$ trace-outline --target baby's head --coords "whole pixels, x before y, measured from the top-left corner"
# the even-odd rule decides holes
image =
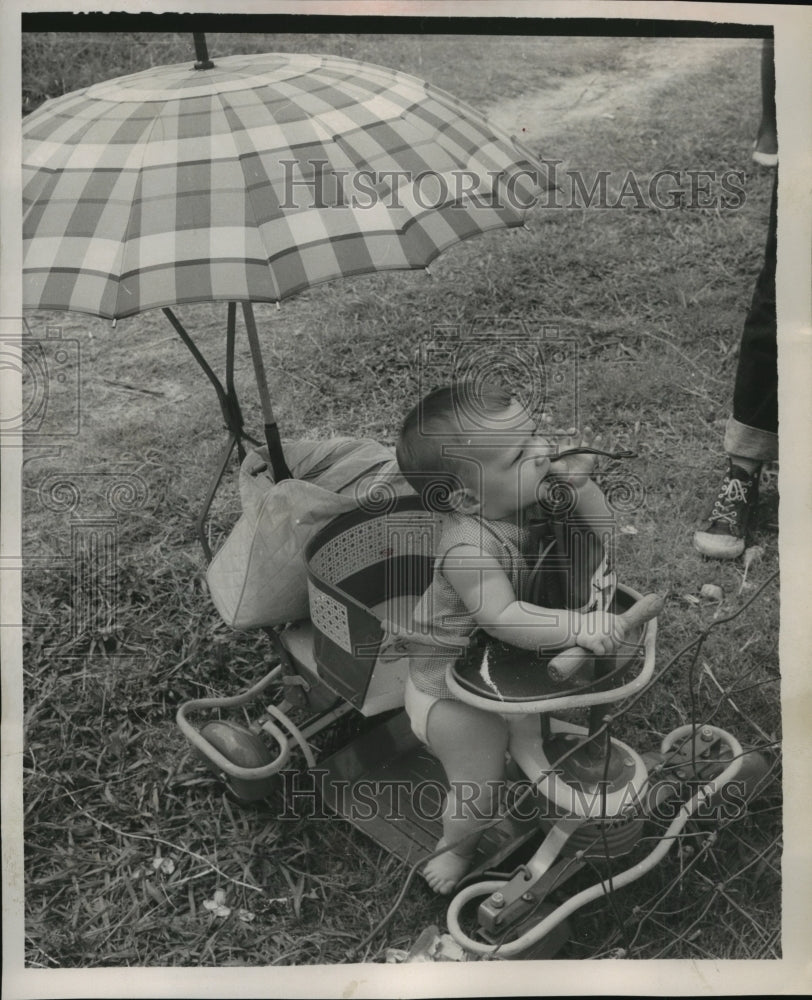
[[[538,488],[549,470],[551,447],[536,434],[536,423],[523,404],[513,394],[499,386],[464,381],[434,390],[421,400],[405,418],[397,446],[397,458],[401,471],[414,489],[442,509],[439,498],[447,498],[446,509],[455,509],[493,519],[509,517],[538,500]]]

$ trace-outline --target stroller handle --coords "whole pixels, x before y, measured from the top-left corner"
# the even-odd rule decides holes
[[[585,648],[580,646],[574,646],[558,654],[548,665],[548,673],[551,679],[560,682],[570,679],[595,655]],[[664,604],[663,598],[655,593],[650,593],[641,598],[630,608],[619,616],[620,620],[629,628],[633,628],[643,624],[655,617],[662,611]]]

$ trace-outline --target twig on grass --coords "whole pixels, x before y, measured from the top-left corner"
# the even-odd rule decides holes
[[[774,742],[755,721],[742,711],[732,699],[728,690],[722,686],[714,674],[709,664],[705,661],[702,662],[703,672],[707,675],[724,697],[724,698],[737,714],[747,721],[762,737],[768,743]]]
[[[645,336],[664,344],[668,346],[684,360],[703,373],[706,378],[719,385],[724,385],[723,380],[714,377],[709,373],[707,369],[699,365],[690,357],[674,345],[671,341],[666,338],[660,337],[646,330],[640,330],[641,336]]]
[[[101,381],[112,386],[122,388],[130,391],[152,396],[164,398],[166,394],[160,391],[148,389],[118,380],[111,379],[100,376]]]
[[[209,866],[210,869],[231,883],[239,886],[263,893],[265,890],[258,886],[235,879],[224,872],[205,858],[197,853],[174,843],[154,835],[133,833],[124,831],[100,819],[79,804],[71,792],[66,790],[67,795],[71,798],[78,810],[86,816],[93,822],[98,824],[125,838],[131,838],[159,843],[181,853],[188,855]]]
[[[702,399],[716,407],[718,404],[718,400],[715,400],[706,393],[697,391],[680,383],[674,382],[674,387],[686,393]]]
[[[269,360],[276,362],[273,369],[274,375],[281,375],[287,378],[293,378],[303,383],[319,392],[324,392],[323,387],[291,370],[284,368],[275,361],[274,355]]]
[[[764,937],[763,931],[753,917],[744,910],[731,896],[726,890],[725,884],[721,882],[715,882],[699,870],[696,874],[711,887],[714,889],[715,893],[724,898],[728,904],[738,911],[751,925],[759,936]]]

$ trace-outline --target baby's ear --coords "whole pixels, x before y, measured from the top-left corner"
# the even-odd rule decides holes
[[[481,509],[481,502],[468,488],[461,488],[456,490],[451,494],[450,501],[451,508],[462,513],[472,515],[478,513]]]

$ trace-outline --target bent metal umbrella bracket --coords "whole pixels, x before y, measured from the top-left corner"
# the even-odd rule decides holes
[[[228,463],[236,445],[240,464],[245,457],[244,440],[258,446],[260,442],[246,432],[233,378],[236,328],[236,303],[230,301],[228,305],[226,339],[226,373],[224,386],[172,310],[164,306],[162,310],[211,383],[217,396],[228,437],[196,522],[198,535],[207,559],[211,561],[211,552],[205,529],[207,515]],[[274,416],[251,303],[243,303],[243,311],[263,415],[265,436],[275,483],[292,477],[285,459],[277,424]]]
[[[277,302],[327,280],[392,269],[423,269],[449,246],[492,229],[518,227],[550,181],[546,168],[530,151],[463,102],[415,77],[368,63],[326,55],[267,53],[209,59],[203,35],[195,35],[197,63],[165,66],[99,83],[45,103],[23,121],[23,294],[26,308],[78,311],[114,320],[160,307],[215,387],[229,438],[197,528],[208,554],[202,525],[235,444],[242,458],[245,433],[233,381],[236,302],[241,304],[257,381],[272,469],[277,480],[289,477],[271,404],[252,302]],[[228,302],[225,387],[218,379],[171,307],[206,301]],[[346,179],[358,182],[348,198]]]

